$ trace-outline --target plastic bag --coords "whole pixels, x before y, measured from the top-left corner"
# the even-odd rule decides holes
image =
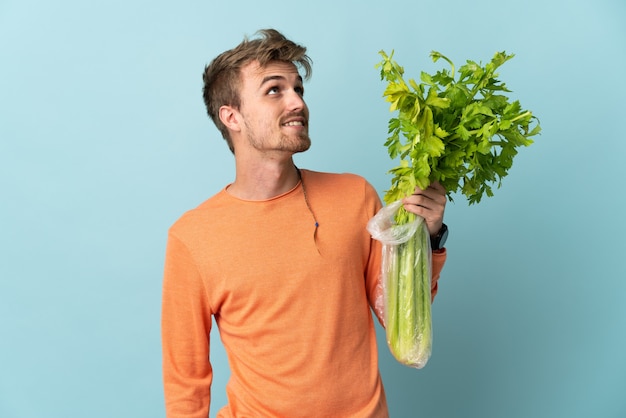
[[[382,243],[382,257],[381,280],[383,299],[383,316],[387,342],[391,352],[399,362],[410,367],[421,368],[425,366],[430,357],[432,350],[431,285],[432,267],[430,239],[427,227],[423,218],[416,216],[414,221],[401,225],[395,224],[395,215],[402,206],[402,201],[396,201],[382,208],[368,223],[367,228],[373,238]]]

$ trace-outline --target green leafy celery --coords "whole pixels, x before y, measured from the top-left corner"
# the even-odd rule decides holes
[[[493,185],[500,186],[512,165],[518,147],[531,145],[533,137],[541,131],[538,120],[517,101],[510,101],[505,93],[509,92],[505,84],[498,80],[496,70],[514,56],[499,51],[485,66],[470,60],[456,71],[453,62],[439,52],[431,52],[432,61],[445,60],[450,66],[450,70],[443,69],[432,75],[421,71],[419,84],[413,79],[405,80],[403,68],[394,61],[393,52],[389,55],[381,51],[382,60],[379,64],[381,79],[388,82],[383,95],[396,115],[389,120],[386,145],[390,157],[400,163],[389,171],[393,175],[391,188],[385,192],[384,201],[389,204],[412,194],[417,186],[424,189],[436,181],[442,184],[451,200],[454,193],[459,192],[466,196],[470,204],[478,203],[484,195],[493,196]],[[419,368],[423,367],[430,357],[432,344],[430,243],[425,223],[420,221],[415,235],[390,252],[389,268],[386,274],[385,296],[386,312],[385,324],[389,346],[395,357],[404,364]],[[401,225],[415,221],[415,216],[400,208],[395,219],[396,224]]]
[[[456,71],[452,61],[435,50],[430,54],[434,63],[443,58],[450,66],[450,70],[442,69],[434,74],[420,73],[420,84],[412,79],[404,80],[404,70],[393,58],[393,52],[389,55],[380,50],[382,61],[376,66],[380,69],[381,79],[388,83],[383,95],[390,104],[390,111],[397,114],[389,120],[388,131],[389,135],[385,143],[390,157],[399,160],[399,165],[391,170],[392,186],[385,194],[384,200],[389,203],[410,195],[417,185],[423,189],[435,181],[440,182],[446,190],[450,199],[457,191],[466,196],[470,204],[478,203],[484,195],[493,196],[493,186],[499,186],[511,167],[518,147],[532,144],[532,137],[538,134],[541,129],[537,120],[530,111],[524,110],[518,101],[512,101],[503,93],[510,92],[504,83],[497,79],[497,69],[515,56],[498,51],[485,66],[469,60]]]

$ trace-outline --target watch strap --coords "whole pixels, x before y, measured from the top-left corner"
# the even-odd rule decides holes
[[[448,234],[448,229],[447,225],[443,222],[442,226],[436,235],[430,237],[431,243],[431,247],[432,251],[440,250],[444,247]]]

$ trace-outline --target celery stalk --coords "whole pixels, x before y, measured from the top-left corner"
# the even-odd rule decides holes
[[[416,357],[416,363],[423,367],[429,358],[432,350],[432,337],[431,286],[431,271],[429,234],[426,228],[426,224],[422,223],[416,234],[421,243],[420,247],[419,264],[415,271],[421,273],[417,279],[419,284],[419,288],[416,293],[417,301],[417,308],[420,309],[421,314],[418,321],[419,327],[419,339]]]
[[[398,293],[399,289],[398,277],[399,279],[400,253],[397,246],[391,246],[387,248],[387,252],[389,267],[386,283],[386,288],[387,290],[385,294],[386,300],[386,327],[387,339],[395,345],[397,345],[399,328],[398,311]]]
[[[397,245],[395,252],[390,253],[391,258],[390,265],[394,267],[389,269],[387,280],[387,317],[386,321],[387,339],[391,352],[398,361],[406,365],[418,368],[422,368],[429,359],[432,346],[432,323],[431,316],[430,267],[428,234],[425,223],[421,222],[415,234],[404,243]]]

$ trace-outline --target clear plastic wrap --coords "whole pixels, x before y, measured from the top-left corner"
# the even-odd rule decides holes
[[[381,280],[383,299],[383,316],[388,346],[396,359],[402,364],[420,369],[425,366],[430,357],[432,350],[431,283],[432,261],[429,235],[424,219],[416,215],[413,221],[398,226],[395,221],[397,211],[402,207],[402,201],[396,201],[382,208],[368,223],[367,228],[373,238],[382,243],[382,257]]]

